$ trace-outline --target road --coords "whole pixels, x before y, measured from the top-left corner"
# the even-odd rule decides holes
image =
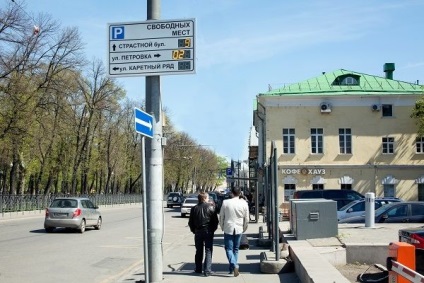
[[[142,210],[140,205],[135,205],[128,207],[106,208],[102,210],[103,218],[103,225],[100,231],[89,229],[83,234],[62,229],[52,233],[45,233],[43,226],[43,215],[0,221],[0,283],[19,283],[24,282],[39,283],[60,282],[64,283],[85,282],[90,283],[97,282],[101,283],[110,282],[115,278],[138,264],[142,264],[143,252]]]

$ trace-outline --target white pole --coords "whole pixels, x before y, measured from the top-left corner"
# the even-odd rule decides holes
[[[375,224],[375,195],[376,194],[368,192],[370,193],[366,193],[365,198],[365,227],[372,228],[374,228]]]
[[[143,232],[144,254],[144,261],[145,279],[145,283],[150,283],[150,278],[149,273],[150,275],[149,267],[148,244],[147,221],[147,210],[146,187],[146,172],[145,167],[146,169],[145,154],[145,138],[146,137],[142,136],[141,144],[142,158],[142,193],[143,199],[142,197],[143,215]]]

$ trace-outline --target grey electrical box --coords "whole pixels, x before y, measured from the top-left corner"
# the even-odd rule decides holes
[[[337,202],[332,200],[322,199],[294,199],[290,201],[291,203],[291,229],[292,233],[296,238],[298,240],[333,237],[337,236],[338,232],[337,207]]]

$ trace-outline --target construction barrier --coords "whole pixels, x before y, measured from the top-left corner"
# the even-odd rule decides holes
[[[402,283],[415,282],[424,283],[424,276],[415,271],[415,265],[416,261],[415,254],[415,247],[407,243],[401,242],[395,242],[389,244],[389,256],[387,259],[387,268],[389,271],[389,283]]]

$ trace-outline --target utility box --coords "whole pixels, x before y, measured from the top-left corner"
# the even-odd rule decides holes
[[[337,202],[332,200],[322,199],[291,199],[291,231],[297,240],[301,240],[319,238],[335,237],[338,233],[337,206]]]

